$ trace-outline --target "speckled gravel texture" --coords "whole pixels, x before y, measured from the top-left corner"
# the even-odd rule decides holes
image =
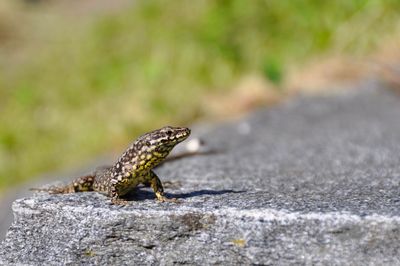
[[[242,119],[214,126],[198,126],[193,129],[194,137],[200,136],[215,153],[190,157],[170,162],[155,170],[163,181],[172,181],[166,188],[167,196],[179,198],[180,204],[155,202],[152,190],[140,188],[133,194],[127,206],[115,206],[104,196],[93,192],[61,195],[36,194],[32,197],[18,200],[13,205],[14,221],[0,249],[0,264],[53,265],[168,265],[178,264],[207,265],[400,265],[400,96],[380,88],[378,83],[369,82],[359,88],[332,96],[296,99],[270,109],[262,109]]]

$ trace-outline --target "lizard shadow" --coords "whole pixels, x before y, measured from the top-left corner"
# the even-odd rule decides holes
[[[204,190],[199,190],[186,193],[166,193],[166,196],[169,197],[180,199],[190,198],[193,197],[197,197],[207,195],[221,195],[231,193],[243,193],[247,191],[241,190],[234,190],[228,189],[220,190],[216,190],[202,189]]]
[[[165,193],[165,196],[168,198],[184,199],[188,198],[197,197],[208,195],[212,195],[216,196],[217,195],[221,195],[231,193],[243,193],[247,191],[243,190],[233,190],[229,189],[219,190],[201,189],[203,190],[199,190],[185,193]],[[156,198],[154,192],[150,190],[148,190],[141,188],[139,188],[134,191],[126,196],[126,199],[129,200],[136,201],[152,199],[154,200]]]
[[[155,167],[158,167],[164,164],[169,162],[178,160],[184,158],[198,156],[203,156],[210,155],[221,154],[226,151],[220,149],[210,149],[210,150],[191,152],[185,152],[175,155],[169,156],[165,159],[158,165]]]

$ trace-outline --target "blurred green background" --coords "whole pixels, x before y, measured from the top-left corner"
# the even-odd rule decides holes
[[[221,110],[212,106],[227,99],[226,106],[235,105],[238,99],[229,100],[235,86],[243,77],[254,75],[265,81],[276,97],[287,97],[287,84],[291,71],[309,66],[309,62],[320,62],[320,58],[343,56],[351,58],[366,58],[389,41],[396,41],[400,31],[400,1],[395,0],[279,1],[93,1],[86,0],[76,1],[3,0],[0,4],[0,189],[22,182],[46,172],[82,166],[102,154],[121,152],[138,134],[165,125],[187,125],[199,119],[215,120]]]

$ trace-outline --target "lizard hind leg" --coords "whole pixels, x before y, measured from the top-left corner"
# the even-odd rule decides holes
[[[129,201],[125,200],[126,199],[121,199],[116,189],[114,188],[109,192],[109,196],[111,197],[111,204],[115,205],[119,205],[124,206],[129,204]]]
[[[94,175],[90,174],[88,175],[82,176],[75,179],[72,183],[73,191],[71,192],[80,192],[93,191],[93,185],[95,177]]]

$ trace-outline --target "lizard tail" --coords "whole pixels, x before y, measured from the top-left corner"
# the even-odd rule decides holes
[[[58,187],[52,186],[54,187],[44,188],[31,188],[30,190],[32,191],[47,192],[51,194],[62,194],[73,193],[78,192],[93,191],[93,184],[95,179],[95,175],[93,174],[90,174],[76,178],[71,184],[64,186]]]
[[[50,194],[62,194],[73,193],[74,191],[74,187],[71,185],[67,185],[69,186],[59,187],[41,188],[31,188],[28,190],[32,191],[43,192],[47,192]]]

